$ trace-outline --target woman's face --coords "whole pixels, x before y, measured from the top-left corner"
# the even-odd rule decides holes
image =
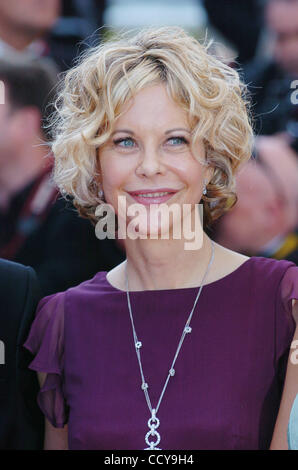
[[[130,103],[123,109],[124,113],[117,119],[111,137],[98,152],[100,168],[100,176],[106,201],[113,206],[118,216],[118,196],[124,196],[127,207],[136,203],[141,204],[146,211],[139,228],[140,232],[148,232],[149,213],[150,205],[164,203],[170,206],[175,203],[180,205],[189,204],[193,206],[200,201],[203,188],[203,178],[210,179],[210,169],[198,162],[190,150],[190,129],[186,112],[168,96],[165,86],[161,84],[148,87],[140,91]],[[195,153],[204,159],[205,153],[203,142],[198,142],[195,148]]]

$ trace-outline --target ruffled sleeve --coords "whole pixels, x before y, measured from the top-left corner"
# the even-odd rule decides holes
[[[286,372],[288,357],[290,350],[292,341],[296,327],[296,322],[293,315],[292,308],[292,299],[298,299],[298,267],[292,263],[285,271],[282,277],[277,291],[276,302],[276,363],[278,367],[278,374],[281,380],[284,381]]]
[[[36,315],[31,327],[28,338],[23,346],[30,351],[34,357],[33,361],[29,364],[29,368],[36,371],[46,373],[46,379],[38,394],[37,399],[38,404],[44,414],[54,427],[61,428],[67,423],[68,413],[68,409],[64,395],[64,303],[65,293],[61,292],[44,298],[38,304]]]

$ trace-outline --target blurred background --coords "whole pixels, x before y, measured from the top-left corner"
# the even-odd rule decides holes
[[[298,65],[298,0],[21,0],[0,0],[0,80],[5,86],[5,103],[0,104],[0,257],[33,266],[42,281],[44,295],[65,289],[93,276],[98,270],[108,270],[125,258],[122,249],[112,240],[100,241],[95,239],[94,230],[88,221],[78,218],[70,201],[67,205],[50,182],[52,163],[46,143],[49,136],[43,126],[51,106],[59,73],[68,69],[84,49],[105,40],[120,30],[156,25],[180,25],[198,39],[214,38],[213,51],[239,71],[251,95],[255,134],[255,145],[251,161],[238,173],[236,184],[238,203],[209,230],[210,236],[224,246],[250,256],[261,256],[290,260],[298,264]]]

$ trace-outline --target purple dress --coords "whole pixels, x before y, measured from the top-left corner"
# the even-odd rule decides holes
[[[279,406],[289,352],[295,328],[295,322],[291,313],[291,299],[298,298],[298,269],[294,263],[252,256],[230,274],[203,287],[191,324],[192,332],[186,336],[175,366],[176,373],[169,383],[158,413],[160,421],[161,449],[268,449],[270,443]],[[141,386],[141,378],[134,345],[126,294],[109,283],[104,272],[99,272],[91,279],[77,286],[42,299],[25,345],[35,356],[29,368],[47,373],[47,378],[38,396],[38,403],[44,414],[56,428],[68,423],[69,449],[103,449],[107,450],[142,449],[146,446],[144,438],[148,430],[147,423],[150,415]],[[185,323],[193,305],[198,288],[137,291],[130,294],[136,330],[142,345],[142,361],[152,406],[156,406]]]

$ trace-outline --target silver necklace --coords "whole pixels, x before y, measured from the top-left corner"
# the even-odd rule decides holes
[[[186,322],[176,351],[170,368],[157,404],[155,408],[152,408],[151,402],[148,391],[149,386],[145,379],[141,359],[141,355],[140,351],[143,343],[138,339],[134,324],[130,300],[127,270],[127,261],[125,265],[126,288],[128,307],[131,322],[135,348],[139,366],[142,382],[141,387],[144,392],[145,397],[151,416],[148,421],[149,430],[145,436],[145,441],[148,447],[143,450],[162,450],[157,447],[161,439],[160,433],[156,429],[160,426],[160,421],[156,415],[157,415],[159,408],[170,378],[175,376],[175,371],[174,366],[184,340],[186,334],[190,334],[192,330],[190,323],[198,300],[202,290],[204,281],[208,273],[214,258],[214,243],[211,239],[212,254],[201,284],[191,311]]]

